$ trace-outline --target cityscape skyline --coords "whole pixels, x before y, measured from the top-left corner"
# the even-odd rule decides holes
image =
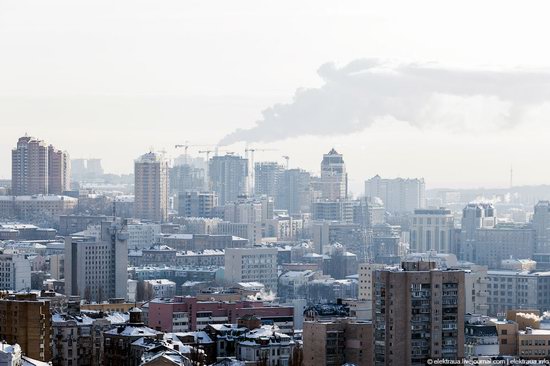
[[[400,0],[383,4],[336,4],[326,1],[297,3],[289,1],[260,5],[248,0],[242,0],[234,7],[217,1],[217,6],[171,1],[153,9],[147,2],[121,2],[115,6],[101,1],[92,6],[61,1],[49,7],[35,0],[31,11],[20,3],[1,4],[0,45],[6,54],[0,61],[0,116],[3,129],[0,146],[11,146],[13,140],[27,132],[67,149],[74,158],[101,157],[108,172],[131,173],[133,159],[152,145],[161,150],[188,140],[198,144],[215,144],[238,129],[248,130],[263,118],[262,112],[280,104],[291,105],[298,90],[323,91],[329,74],[341,76],[345,69],[365,58],[378,60],[378,64],[417,65],[415,71],[436,68],[454,71],[516,74],[521,71],[546,76],[550,55],[542,46],[550,29],[543,16],[546,4],[527,9],[494,1],[479,3],[470,1],[450,12],[436,0],[413,5]],[[432,123],[412,128],[409,122],[381,121],[347,135],[293,137],[261,146],[280,149],[293,158],[293,166],[315,172],[319,155],[334,147],[346,154],[352,192],[358,192],[364,180],[378,174],[385,176],[424,176],[429,187],[507,187],[511,165],[518,185],[545,183],[546,174],[535,166],[545,164],[544,138],[550,131],[545,116],[547,105],[535,106],[522,123],[507,127],[497,122],[509,120],[508,100],[497,97],[445,98],[432,105]],[[9,155],[3,148],[0,152],[0,177],[9,178]],[[433,151],[445,151],[443,164],[421,164],[433,159]],[[467,114],[466,131],[457,131],[453,123]],[[122,151],[115,149],[123,135],[129,141]],[[467,171],[476,179],[456,177],[456,171]],[[280,154],[265,154],[267,160],[280,160]],[[462,114],[446,116],[447,110],[462,110]],[[492,164],[475,164],[481,156]],[[33,63],[38,51],[44,62]],[[83,127],[88,138],[77,139]],[[228,147],[243,152],[243,144]],[[495,8],[499,8],[499,19],[492,17]],[[469,19],[467,30],[460,19]],[[496,118],[497,125],[486,122]],[[302,153],[305,145],[311,153]],[[307,122],[316,123],[314,116]]]

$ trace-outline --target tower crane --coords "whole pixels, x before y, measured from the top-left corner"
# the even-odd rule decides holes
[[[203,145],[189,144],[189,141],[185,141],[184,144],[177,144],[175,145],[175,149],[182,148],[184,148],[184,158],[185,164],[188,164],[188,151],[189,147],[209,147],[213,145]]]

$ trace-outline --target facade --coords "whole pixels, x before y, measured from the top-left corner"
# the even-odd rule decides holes
[[[0,218],[13,219],[17,219],[23,221],[43,221],[45,220],[56,221],[58,216],[68,214],[74,210],[78,203],[78,199],[66,196],[48,195],[35,195],[31,196],[0,196]]]
[[[124,224],[103,222],[100,234],[94,237],[67,237],[65,245],[65,286],[67,295],[79,296],[84,300],[100,302],[112,298],[127,298],[128,261],[127,232]]]
[[[442,208],[438,209],[415,209],[412,218],[411,228],[410,247],[412,252],[426,252],[434,250],[440,253],[453,253],[454,249],[453,247],[455,230],[454,225],[454,219],[451,210]]]
[[[213,215],[213,211],[214,207],[218,206],[218,198],[216,193],[214,192],[187,191],[178,194],[178,215],[182,217],[194,217],[211,218]]]
[[[528,327],[523,331],[519,331],[517,336],[518,356],[526,360],[547,360],[550,353],[550,330],[542,329],[533,329]]]
[[[460,246],[458,253],[458,257],[464,260],[471,261],[475,261],[476,237],[476,233],[478,229],[493,229],[496,225],[496,210],[492,204],[478,203],[470,203],[463,209],[463,213],[461,221]]]
[[[254,185],[254,191],[255,195],[265,195],[269,197],[275,198],[278,193],[284,170],[285,170],[283,166],[275,162],[259,162],[255,164]]]
[[[321,220],[336,221],[350,223],[354,223],[354,210],[358,203],[357,201],[345,200],[334,200],[330,201],[326,200],[320,200],[312,203],[312,218],[315,220]]]
[[[532,225],[536,233],[536,237],[535,240],[536,244],[535,251],[537,253],[550,253],[550,201],[539,201],[534,208],[534,212],[532,221]]]
[[[168,216],[168,164],[164,157],[154,152],[151,152],[143,155],[135,161],[134,171],[135,177],[135,184],[134,188],[135,192],[134,210],[134,214],[137,218],[144,219],[156,222],[163,222],[167,220]]]
[[[276,291],[278,275],[277,268],[277,248],[271,248],[253,247],[251,248],[228,248],[225,252],[225,280],[231,283],[258,281],[263,284],[272,291]]]
[[[271,326],[262,326],[262,327],[252,330],[243,334],[237,343],[236,348],[236,355],[239,360],[242,360],[251,365],[268,365],[291,366],[290,362],[293,354],[294,346],[294,341],[289,335],[279,332]]]
[[[323,155],[323,159],[321,163],[321,177],[320,181],[321,187],[321,198],[329,201],[338,200],[343,200],[348,198],[348,178],[345,165],[342,154],[338,154],[334,148],[328,153]]]
[[[16,148],[12,150],[12,191],[14,196],[26,195],[45,194],[49,194],[48,185],[49,180],[48,171],[48,147],[45,142],[28,136],[19,138]]]
[[[426,208],[425,187],[425,183],[423,178],[417,179],[418,178],[408,179],[399,178],[391,179],[384,179],[377,175],[365,182],[365,196],[370,197],[377,197],[383,200],[385,209],[394,214],[412,213],[415,209]]]
[[[9,290],[19,292],[17,291],[31,290],[31,263],[27,257],[27,255],[16,253],[12,253],[8,254],[0,254],[0,289],[5,291]]]
[[[310,366],[324,365],[329,366],[340,366],[346,364],[351,364],[359,366],[369,366],[373,365],[373,351],[374,347],[373,326],[371,322],[363,322],[357,321],[347,318],[338,318],[330,321],[307,321],[304,323],[303,338],[304,347],[303,352],[303,366]]]
[[[148,293],[151,293],[153,298],[173,298],[176,294],[176,283],[172,281],[165,279],[157,279],[153,280],[145,280],[144,283],[146,287]]]
[[[49,145],[48,150],[48,193],[60,195],[64,192],[70,190],[71,168],[71,161],[68,153],[57,149],[51,145]]]
[[[228,154],[224,156],[213,156],[209,162],[209,177],[210,189],[218,194],[219,200],[219,204],[223,205],[228,202],[236,201],[239,197],[247,194],[248,160],[236,155]]]
[[[278,209],[287,210],[290,215],[298,215],[303,213],[310,212],[310,206],[312,198],[310,183],[311,183],[311,178],[310,173],[300,169],[290,169],[283,172],[279,189],[275,203],[275,208]]]
[[[239,318],[253,315],[259,318],[263,323],[276,325],[281,333],[292,334],[293,328],[294,308],[290,306],[272,306],[265,304],[261,301],[224,301],[200,300],[196,297],[183,296],[177,296],[173,299],[154,299],[148,303],[148,325],[152,328],[165,332],[180,332],[204,330],[207,326],[215,324],[236,324]]]
[[[490,270],[487,272],[488,284],[488,297],[489,315],[494,316],[512,309],[537,309],[541,311],[547,311],[550,307],[550,272],[530,272],[526,271],[522,272],[506,270]]]
[[[23,353],[27,356],[42,361],[50,361],[52,357],[52,321],[49,301],[37,300],[36,294],[18,294],[0,299],[0,338],[10,344],[19,344]]]
[[[169,169],[169,185],[171,194],[177,194],[189,191],[203,191],[205,188],[205,173],[204,169],[195,167],[189,164],[183,164],[181,165],[177,165]]]
[[[403,262],[401,270],[380,270],[375,272],[374,287],[374,303],[373,320],[375,335],[375,365],[425,365],[427,360],[440,358],[458,360],[464,358],[464,272],[459,270],[436,270],[435,262]]]
[[[499,225],[495,228],[489,229],[477,229],[474,234],[472,261],[477,264],[490,266],[488,267],[492,269],[501,268],[502,261],[510,258],[521,259],[532,258],[534,253],[535,245],[535,230],[523,224],[520,225]]]

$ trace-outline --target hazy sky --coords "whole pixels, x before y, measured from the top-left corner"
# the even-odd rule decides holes
[[[281,155],[291,155],[291,165],[318,172],[321,155],[333,146],[345,155],[353,191],[360,194],[363,179],[379,173],[384,176],[424,176],[429,187],[507,186],[512,164],[517,184],[550,183],[548,141],[550,134],[550,53],[548,43],[550,6],[544,1],[459,1],[389,1],[190,1],[0,1],[0,177],[10,177],[10,152],[18,137],[26,132],[69,151],[72,157],[101,157],[108,172],[130,172],[133,159],[153,146],[175,156],[175,143],[215,144],[221,141],[249,140],[249,146],[280,150],[256,153],[256,160],[282,160]],[[246,143],[239,141],[226,149],[241,153]]]

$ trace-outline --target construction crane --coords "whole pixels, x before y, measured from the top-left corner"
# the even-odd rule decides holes
[[[251,195],[252,197],[255,196],[255,181],[254,183],[255,175],[255,165],[254,156],[256,151],[262,151],[260,152],[271,151],[278,151],[278,149],[267,149],[251,148],[247,147],[246,149],[245,147],[245,155],[248,160],[249,160],[250,164],[249,175],[248,179],[247,190]],[[250,152],[250,159],[248,159],[249,155]]]
[[[184,148],[184,158],[185,164],[188,164],[188,151],[189,147],[210,147],[213,145],[198,145],[194,144],[190,145],[189,142],[190,141],[185,141],[184,144],[177,144],[175,145],[175,149],[182,148]]]

